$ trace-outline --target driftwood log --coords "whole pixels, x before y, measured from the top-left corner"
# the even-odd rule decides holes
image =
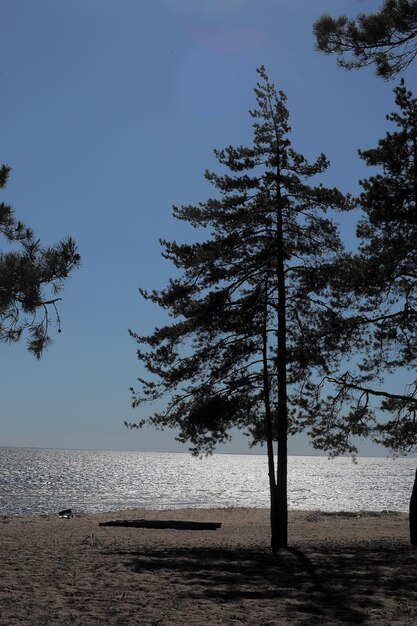
[[[199,522],[170,520],[149,520],[142,519],[138,520],[117,520],[105,522],[100,522],[98,526],[114,526],[140,528],[165,529],[190,530],[215,530],[221,527],[221,523],[213,522]]]

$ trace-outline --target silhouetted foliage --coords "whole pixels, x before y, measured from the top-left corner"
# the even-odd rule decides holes
[[[80,257],[73,239],[69,237],[51,247],[43,247],[35,237],[33,231],[16,219],[12,207],[2,202],[0,206],[0,231],[10,248],[7,252],[0,250],[0,341],[13,342],[20,340],[24,331],[28,333],[27,349],[38,358],[51,341],[49,330],[52,315],[60,331],[60,320],[56,304],[60,299],[57,294],[61,291],[64,281],[72,270],[79,265]],[[10,172],[10,167],[3,165],[0,169],[0,188],[5,188]]]
[[[333,286],[345,293],[350,290],[351,315],[340,320],[341,333],[350,341],[352,355],[356,349],[358,361],[357,366],[347,363],[345,371],[325,377],[322,382],[322,389],[317,388],[313,391],[308,411],[314,445],[333,454],[358,451],[353,436],[364,436],[401,455],[417,451],[417,381],[415,377],[417,360],[417,101],[402,81],[395,90],[397,111],[386,117],[397,126],[396,132],[388,132],[375,148],[358,152],[367,165],[380,168],[378,173],[361,182],[363,190],[358,201],[366,216],[358,224],[357,233],[362,242],[358,254],[346,259],[335,272]],[[417,484],[410,505],[411,540],[417,543]],[[405,380],[403,389],[394,393],[387,388],[391,374],[401,375]],[[324,403],[320,395],[325,391],[329,392],[329,383],[336,390],[328,395]],[[320,414],[315,411],[315,403],[327,409]]]
[[[336,385],[337,394],[329,396],[327,409],[320,420],[312,408],[310,416],[315,444],[336,453],[357,451],[351,439],[352,435],[368,436],[392,450],[403,454],[417,449],[417,382],[414,378],[417,358],[417,101],[402,81],[395,91],[398,110],[386,117],[397,126],[396,132],[388,132],[375,148],[358,152],[367,165],[380,168],[378,173],[361,182],[363,190],[357,202],[365,214],[356,229],[361,242],[358,253],[346,258],[333,273],[333,287],[345,294],[351,314],[339,319],[341,334],[345,334],[351,343],[352,353],[358,352],[359,363],[355,369],[348,366],[344,372],[327,377],[326,381]],[[410,370],[411,378],[402,393],[390,393],[383,384],[386,377],[401,370]],[[349,415],[342,413],[350,405]]]
[[[141,292],[144,297],[168,312],[175,321],[145,336],[130,332],[140,345],[137,355],[151,377],[139,379],[140,391],[133,391],[133,407],[167,398],[167,405],[132,426],[141,427],[146,424],[179,429],[178,441],[191,442],[194,454],[211,453],[216,445],[230,439],[230,429],[236,427],[245,431],[253,443],[266,441],[268,450],[272,539],[273,549],[287,545],[287,434],[297,429],[297,410],[304,401],[304,387],[311,382],[313,370],[328,373],[335,346],[332,308],[328,303],[328,273],[336,255],[342,254],[336,226],[324,215],[329,208],[349,209],[349,201],[336,189],[308,185],[309,179],[323,173],[329,165],[323,154],[312,165],[291,147],[286,96],[271,85],[263,69],[259,68],[260,81],[255,88],[257,109],[251,112],[253,120],[253,145],[215,151],[218,162],[229,171],[221,176],[207,171],[205,175],[220,195],[194,206],[174,207],[174,216],[209,234],[208,239],[190,245],[163,241],[164,255],[183,273],[181,278],[172,279],[164,291]],[[274,442],[277,442],[278,461],[275,469]]]
[[[415,58],[417,54],[417,0],[384,0],[378,12],[367,14],[360,14],[354,20],[344,16],[333,18],[327,14],[321,16],[315,23],[313,28],[316,39],[316,45],[318,50],[327,54],[337,54],[338,64],[346,69],[357,68],[375,64],[377,74],[385,79],[391,78],[406,69]]]

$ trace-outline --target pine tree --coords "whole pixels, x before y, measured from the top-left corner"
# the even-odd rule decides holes
[[[314,23],[314,31],[317,49],[327,54],[338,54],[338,65],[348,69],[359,68],[375,64],[377,74],[385,79],[392,78],[407,68],[417,56],[417,0],[384,0],[380,9],[376,13],[358,15],[356,19],[349,19],[344,15],[335,19],[328,15],[323,15]]]
[[[139,379],[140,391],[132,390],[134,407],[166,398],[164,407],[130,427],[139,427],[150,424],[160,428],[171,427],[179,429],[178,441],[191,442],[193,454],[211,453],[217,444],[229,440],[232,427],[242,429],[250,438],[250,443],[267,442],[271,510],[271,544],[274,551],[287,546],[287,435],[298,429],[297,412],[303,400],[305,386],[312,383],[312,372],[328,372],[333,356],[333,329],[329,330],[333,317],[327,290],[329,268],[342,249],[336,226],[325,214],[329,208],[349,208],[349,201],[337,190],[308,184],[309,179],[322,174],[329,165],[323,154],[312,165],[292,148],[285,95],[275,90],[262,67],[258,71],[260,79],[255,88],[257,107],[251,114],[253,121],[253,146],[228,147],[214,152],[226,172],[221,174],[206,172],[205,177],[217,189],[217,196],[195,206],[174,207],[174,216],[198,228],[208,239],[190,244],[162,241],[165,257],[174,263],[183,276],[171,280],[165,290],[148,292],[142,290],[143,296],[168,312],[175,322],[156,329],[149,337],[130,332],[140,345],[137,355],[151,377]]]
[[[318,417],[311,401],[310,412],[311,433],[316,447],[328,450],[333,454],[348,452],[355,453],[357,449],[352,437],[365,436],[400,455],[417,451],[417,381],[414,376],[417,362],[417,101],[402,79],[395,91],[397,110],[386,118],[396,126],[395,132],[387,132],[375,148],[358,152],[368,167],[378,167],[378,173],[360,182],[363,190],[357,202],[364,212],[364,217],[358,224],[357,233],[361,243],[358,253],[345,261],[342,267],[333,275],[335,288],[350,293],[351,312],[343,320],[339,320],[342,333],[350,334],[351,356],[356,352],[356,368],[352,361],[346,364],[345,370],[327,377],[327,382],[335,386],[335,391],[329,394],[325,402],[326,410]],[[417,544],[417,483],[413,492],[410,516],[412,542]],[[409,371],[409,378],[402,388],[392,392],[387,387],[391,375],[400,372],[403,378]]]
[[[60,320],[56,303],[61,299],[58,295],[71,271],[79,265],[80,259],[76,246],[72,238],[68,238],[51,247],[42,247],[31,229],[27,228],[21,221],[16,220],[12,206],[0,202],[0,232],[10,247],[9,251],[0,251],[0,341],[9,342],[19,341],[24,331],[28,333],[27,349],[39,359],[46,346],[51,342],[49,329],[53,314],[60,333]],[[3,165],[0,169],[0,188],[5,188],[10,172],[10,167]]]

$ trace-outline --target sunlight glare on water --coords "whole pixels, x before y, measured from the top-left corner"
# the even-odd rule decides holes
[[[71,508],[77,512],[98,512],[137,508],[157,509],[233,507],[252,507],[265,508],[269,506],[267,458],[260,455],[221,455],[200,459],[187,454],[170,453],[55,450],[24,448],[0,448],[0,515],[37,514],[50,514],[64,508]],[[355,465],[349,457],[329,460],[325,457],[289,457],[289,508],[294,510],[353,511],[365,510],[376,511],[386,510],[407,511],[415,470],[416,459],[360,458]]]

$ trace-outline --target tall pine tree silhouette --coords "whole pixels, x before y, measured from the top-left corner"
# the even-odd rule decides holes
[[[138,356],[150,376],[141,378],[139,391],[132,390],[134,407],[165,398],[163,408],[128,426],[139,427],[150,424],[160,428],[171,427],[179,429],[178,441],[191,443],[194,454],[211,453],[217,444],[229,440],[231,428],[243,429],[253,442],[267,442],[271,512],[271,544],[274,551],[287,546],[287,438],[297,427],[297,411],[303,400],[303,388],[314,384],[312,372],[328,372],[334,356],[331,323],[333,316],[328,300],[327,284],[334,257],[342,253],[336,225],[324,214],[331,208],[346,209],[350,202],[337,190],[308,184],[308,180],[321,174],[329,167],[325,155],[320,155],[312,165],[291,147],[286,96],[271,85],[263,67],[258,70],[260,79],[255,88],[257,108],[250,112],[253,119],[253,146],[228,147],[214,152],[225,172],[221,174],[206,172],[206,178],[217,190],[217,196],[195,206],[174,207],[174,216],[198,229],[205,240],[190,244],[163,241],[164,254],[180,271],[182,277],[171,280],[165,290],[142,293],[143,297],[167,311],[174,321],[146,336],[130,331],[139,344]]]

